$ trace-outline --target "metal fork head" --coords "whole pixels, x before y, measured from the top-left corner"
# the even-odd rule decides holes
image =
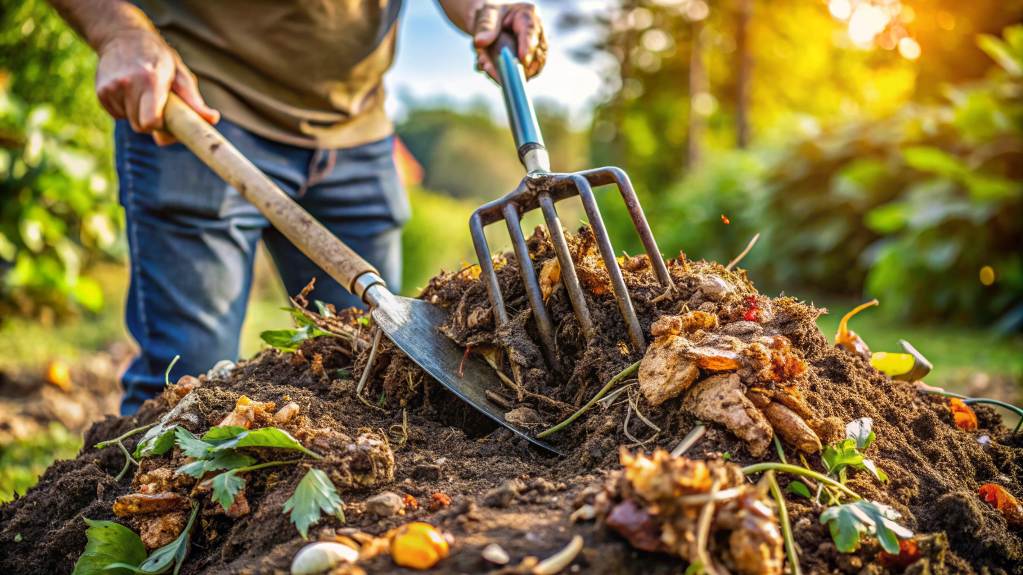
[[[659,281],[664,288],[672,287],[672,282],[634,190],[626,174],[618,168],[609,167],[568,174],[535,174],[526,177],[515,190],[500,199],[481,206],[470,217],[470,230],[496,322],[501,326],[509,320],[502,296],[488,243],[484,231],[485,226],[503,219],[506,223],[541,340],[540,344],[550,367],[556,364],[553,323],[544,302],[520,224],[522,215],[537,208],[542,210],[570,300],[588,342],[593,338],[594,328],[555,206],[556,202],[576,195],[580,197],[604,264],[609,274],[614,294],[626,323],[634,349],[642,353],[646,348],[644,336],[591,187],[614,184],[618,187]]]

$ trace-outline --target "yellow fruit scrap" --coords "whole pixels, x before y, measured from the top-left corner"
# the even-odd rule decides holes
[[[902,374],[908,373],[915,365],[916,361],[913,355],[905,353],[874,352],[871,357],[871,365],[876,369],[883,372],[891,377]]]
[[[426,523],[418,522],[413,522],[398,528],[391,537],[390,546],[392,558],[398,566],[421,570],[429,569],[436,565],[440,560],[448,556],[449,550],[448,543],[434,527]]]

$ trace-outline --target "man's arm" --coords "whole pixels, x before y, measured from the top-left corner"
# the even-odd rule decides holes
[[[542,70],[546,62],[547,42],[545,30],[537,9],[533,4],[521,2],[514,3],[503,0],[438,0],[444,11],[453,24],[474,37],[473,43],[478,55],[478,67],[497,81],[496,70],[485,49],[494,42],[503,29],[511,30],[518,39],[518,55],[528,77],[534,76]]]
[[[173,138],[163,130],[163,110],[171,89],[201,115],[213,124],[219,120],[219,113],[205,105],[198,91],[195,77],[185,66],[178,54],[166,44],[149,19],[138,8],[123,0],[48,0],[63,18],[86,40],[99,56],[96,79],[96,89],[101,105],[116,119],[127,118],[135,132],[151,132],[158,143],[162,145],[173,142]]]

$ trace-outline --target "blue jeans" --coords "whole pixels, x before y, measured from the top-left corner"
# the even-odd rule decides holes
[[[317,278],[313,297],[343,308],[363,304],[321,270],[267,222],[262,214],[181,144],[159,148],[150,136],[136,133],[123,120],[116,125],[116,161],[130,249],[130,284],[126,308],[126,325],[141,349],[123,377],[125,391],[121,414],[134,414],[143,402],[163,390],[165,370],[175,355],[182,356],[170,374],[171,383],[183,375],[204,373],[221,359],[237,360],[240,334],[252,281],[253,263],[260,239],[264,241],[290,295],[296,294],[313,278]],[[224,120],[217,125],[222,134],[295,200],[347,244],[377,268],[393,292],[401,289],[401,226],[411,217],[408,198],[398,179],[392,157],[392,138],[349,149],[326,151],[296,147],[266,140]]]

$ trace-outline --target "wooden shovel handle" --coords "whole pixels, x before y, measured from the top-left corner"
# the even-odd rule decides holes
[[[174,93],[171,91],[164,113],[165,128],[266,216],[269,222],[315,263],[355,295],[362,296],[356,291],[356,279],[367,273],[378,273],[376,269],[352,250],[280,189],[275,183],[246,158],[211,125]]]

